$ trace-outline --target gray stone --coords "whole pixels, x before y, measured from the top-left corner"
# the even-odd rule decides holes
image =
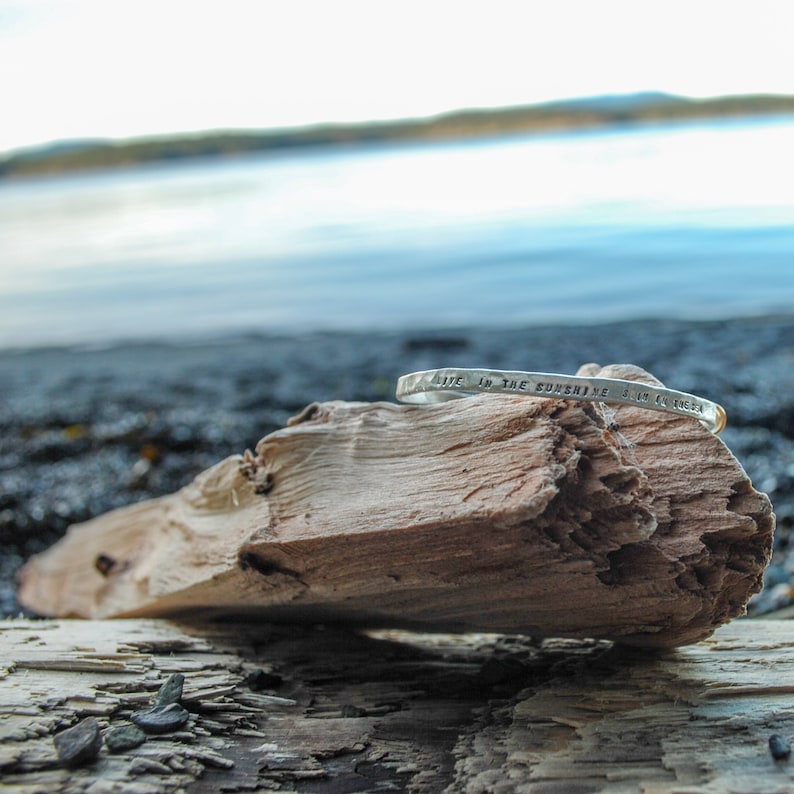
[[[140,728],[132,724],[114,727],[107,731],[104,738],[108,750],[113,753],[118,753],[133,749],[141,745],[146,739],[146,735]]]
[[[87,717],[75,725],[54,736],[54,743],[60,762],[68,766],[76,766],[94,760],[99,753],[102,745],[102,738],[97,720],[93,717]]]
[[[772,734],[768,741],[771,754],[774,760],[778,761],[787,760],[791,753],[791,744],[783,737],[777,734]]]
[[[163,707],[173,703],[179,703],[183,691],[184,675],[180,673],[173,673],[167,678],[158,691],[154,699],[153,707]]]
[[[177,730],[189,719],[189,712],[177,703],[171,703],[164,706],[157,706],[135,712],[129,718],[144,731],[149,734],[160,734]]]

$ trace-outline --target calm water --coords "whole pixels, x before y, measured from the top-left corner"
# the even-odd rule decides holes
[[[707,318],[793,310],[794,300],[794,119],[770,123],[703,124],[444,144],[354,148],[0,183],[0,347],[47,343],[104,342],[127,337],[178,336],[245,330],[286,331],[589,322],[665,316]]]

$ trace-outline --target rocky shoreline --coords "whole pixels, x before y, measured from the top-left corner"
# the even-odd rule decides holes
[[[252,335],[187,343],[132,343],[92,349],[47,349],[0,353],[0,613],[8,617],[21,611],[14,595],[14,575],[25,558],[53,543],[70,525],[114,508],[174,491],[216,461],[250,447],[313,400],[393,400],[396,376],[410,371],[443,366],[471,366],[573,373],[584,362],[638,364],[673,388],[700,394],[724,405],[729,423],[722,436],[759,488],[769,494],[778,517],[774,559],[767,572],[764,591],[751,603],[751,614],[763,613],[792,604],[794,561],[788,541],[794,521],[794,316],[705,322],[661,321],[623,322],[602,325],[389,333],[307,335],[298,337]]]

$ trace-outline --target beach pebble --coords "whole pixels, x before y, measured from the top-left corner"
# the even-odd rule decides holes
[[[177,703],[171,703],[165,706],[159,706],[135,712],[129,718],[147,734],[162,734],[177,730],[189,719],[189,712]]]
[[[777,734],[772,734],[769,738],[769,746],[772,757],[776,760],[783,760],[789,758],[791,751],[791,745],[785,738]]]
[[[66,766],[76,766],[91,761],[96,758],[100,751],[102,744],[102,739],[98,722],[94,717],[87,717],[75,725],[55,735],[54,742],[59,760]]]
[[[113,753],[118,753],[133,749],[143,743],[146,739],[146,734],[134,724],[115,727],[107,731],[105,735],[105,743],[109,751]]]
[[[158,691],[154,699],[153,707],[164,707],[170,704],[179,702],[182,696],[184,680],[184,675],[180,673],[173,673],[167,678]]]

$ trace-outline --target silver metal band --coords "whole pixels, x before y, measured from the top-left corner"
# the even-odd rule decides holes
[[[397,381],[396,398],[402,402],[418,404],[435,403],[467,396],[472,393],[498,393],[629,405],[696,418],[715,434],[720,433],[727,423],[726,413],[720,405],[700,397],[683,392],[635,381],[607,378],[574,376],[548,373],[456,368],[443,368],[402,375]]]

